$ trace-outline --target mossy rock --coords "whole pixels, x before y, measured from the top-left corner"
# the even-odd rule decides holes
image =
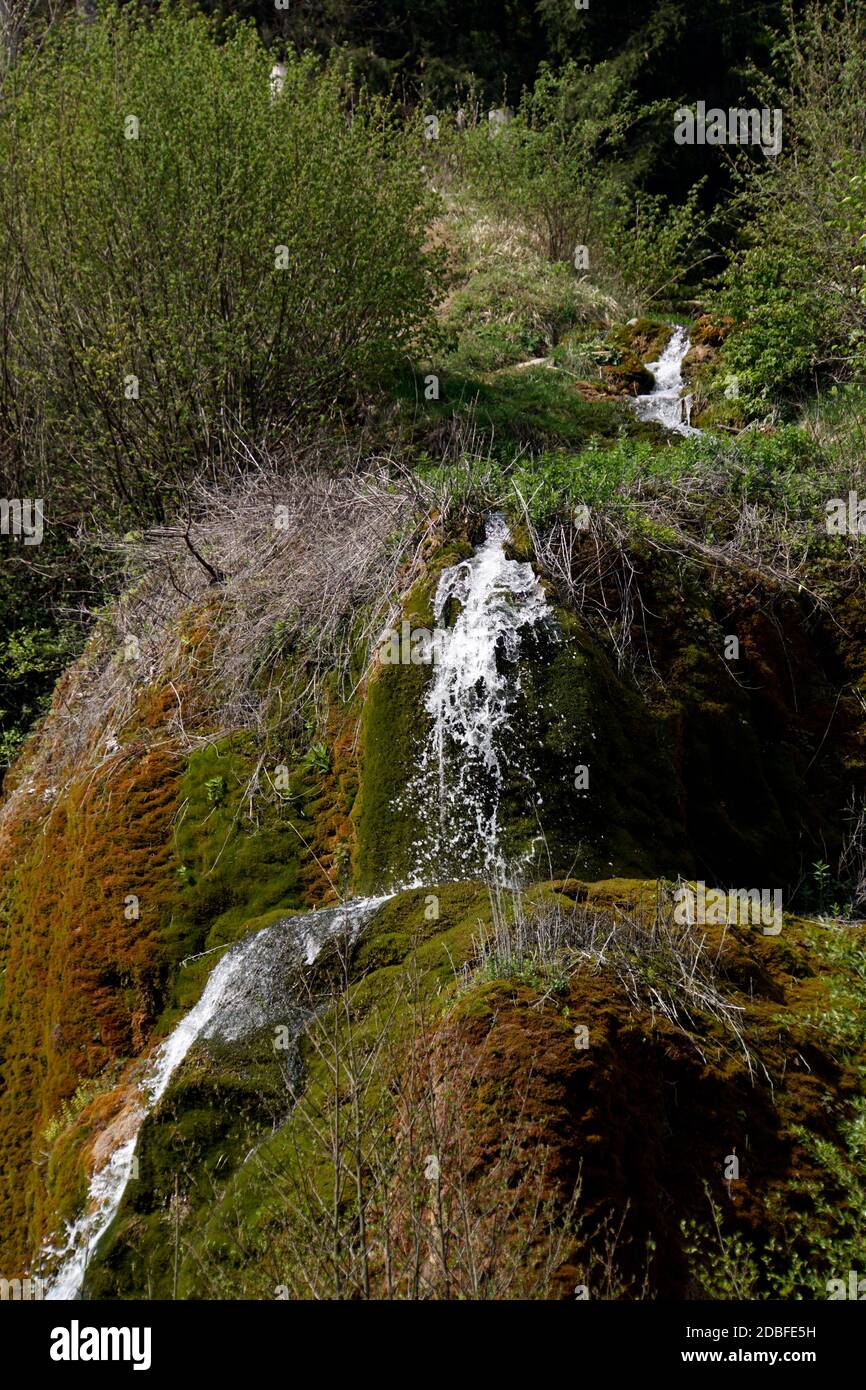
[[[607,346],[614,362],[601,368],[604,378],[618,390],[632,394],[646,393],[652,389],[654,379],[645,364],[660,357],[671,336],[671,324],[643,318],[619,326],[608,335]]]
[[[210,1039],[197,1042],[172,1079],[162,1099],[143,1124],[137,1148],[138,1177],[129,1180],[119,1211],[88,1266],[86,1297],[173,1297],[176,1263],[178,1297],[219,1296],[202,1269],[231,1270],[238,1256],[237,1220],[248,1236],[267,1224],[274,1200],[273,1171],[297,1160],[289,1124],[292,1105],[302,1085],[325,1085],[328,1074],[313,1048],[285,1054],[274,1051],[273,1031],[269,1028],[236,1043]],[[409,1024],[412,1006],[403,993],[409,967],[415,972],[422,994],[432,1006],[455,981],[455,969],[472,954],[474,935],[491,912],[486,888],[477,884],[448,884],[400,894],[382,905],[363,932],[353,951],[349,986],[358,1018],[380,1019],[384,1010],[396,1035]],[[328,958],[321,960],[310,975],[311,987],[327,978]],[[229,1297],[243,1294],[237,1284]]]
[[[635,691],[615,673],[604,653],[585,636],[573,615],[558,609],[551,629],[525,638],[510,735],[505,736],[499,760],[504,774],[498,793],[499,846],[507,863],[535,856],[539,866],[596,875],[607,872],[665,872],[691,864],[677,812],[676,780],[662,722],[649,720]],[[357,842],[354,882],[359,893],[373,893],[418,871],[414,850],[424,834],[423,819],[405,795],[420,755],[425,726],[418,714],[430,676],[429,665],[380,667],[369,684],[362,719],[361,789],[356,806]],[[428,602],[418,592],[406,611],[411,620],[425,626],[433,620]],[[576,766],[591,763],[592,792],[574,786]],[[523,552],[519,529],[511,543],[513,553]],[[451,553],[440,556],[440,565],[454,562]],[[423,589],[429,601],[432,578]]]
[[[681,369],[684,381],[691,385],[695,383],[714,364],[717,354],[714,348],[705,344],[695,344],[689,350],[682,362]]]
[[[168,1031],[181,1010],[195,1002],[218,956],[204,954],[231,943],[252,930],[308,906],[303,870],[309,854],[303,842],[313,839],[318,819],[331,813],[330,797],[322,795],[320,780],[307,757],[296,760],[290,772],[291,801],[259,807],[256,822],[243,813],[245,789],[259,758],[250,739],[234,737],[210,744],[192,754],[180,785],[181,812],[175,832],[177,892],[171,927],[164,936],[173,970],[159,1031]],[[178,969],[184,959],[199,955],[204,957]]]
[[[857,940],[836,949],[827,930],[788,916],[779,939],[741,928],[706,928],[708,953],[742,1030],[744,1045],[696,1004],[677,1023],[636,1000],[616,971],[600,966],[556,987],[469,972],[479,932],[491,926],[490,900],[484,885],[466,883],[400,893],[380,908],[355,946],[344,997],[320,1018],[319,1046],[305,1048],[305,1092],[318,1110],[336,1099],[327,1043],[351,1012],[357,1055],[371,1051],[408,1071],[421,1022],[435,1094],[455,1098],[470,1185],[498,1166],[518,1200],[535,1152],[543,1156],[547,1193],[568,1194],[580,1181],[583,1240],[613,1212],[624,1237],[615,1252],[623,1285],[637,1289],[646,1273],[655,1296],[698,1297],[700,1287],[681,1222],[707,1209],[708,1191],[743,1237],[782,1244],[792,1221],[802,1231],[803,1194],[847,1159],[844,1144],[845,1117],[851,1114],[853,1074],[816,1027],[834,990],[858,992]],[[328,1189],[329,1169],[296,1109],[285,1109],[286,1086],[264,1038],[225,1048],[207,1043],[190,1055],[141,1133],[139,1174],[87,1273],[89,1297],[275,1298],[296,1248],[288,1236],[292,1193]],[[618,913],[654,903],[659,884],[634,877],[589,882],[572,878],[534,885],[523,907],[552,902],[609,912],[613,931]],[[555,1266],[554,1294],[572,1297],[584,1249],[576,1238],[564,1243]],[[739,1155],[749,1181],[726,1190],[722,1163],[729,1152]],[[363,1094],[371,1115],[386,1113],[388,1100],[374,1083]],[[517,1199],[500,1238],[510,1246],[517,1238]],[[395,1136],[406,1119],[398,1110],[383,1134]],[[587,1027],[589,1046],[575,1045],[575,1025]],[[833,1238],[815,1218],[816,1240]],[[513,1135],[526,1136],[515,1152],[509,1148]]]
[[[630,876],[669,873],[691,861],[682,825],[674,765],[663,724],[653,718],[635,690],[615,671],[606,654],[591,641],[573,614],[558,608],[553,640],[540,639],[533,658],[524,662],[521,675],[523,688],[514,722],[519,731],[537,724],[538,756],[530,774],[539,791],[536,805],[528,808],[523,778],[506,783],[502,818],[516,854],[536,842],[535,874],[566,873],[595,879],[613,872]]]
[[[261,1035],[230,1046],[212,1041],[198,1042],[178,1070],[157,1107],[142,1126],[136,1150],[139,1171],[128,1182],[119,1211],[87,1269],[85,1298],[172,1298],[175,1294],[175,1237],[182,1240],[188,1262],[191,1233],[205,1221],[216,1194],[262,1133],[286,1117],[291,1096],[274,1054],[272,1031],[266,1030]],[[190,1295],[189,1274],[178,1265],[178,1297]]]
[[[721,347],[724,341],[734,326],[734,319],[730,316],[707,314],[703,314],[696,321],[691,332],[691,341],[697,346],[708,346],[715,349]]]
[[[624,352],[617,363],[604,365],[601,368],[603,380],[608,389],[616,393],[634,396],[650,393],[654,384],[654,377],[638,356]]]
[[[360,895],[371,895],[404,881],[414,868],[413,845],[422,829],[413,806],[407,803],[407,795],[426,729],[423,701],[431,669],[428,664],[375,664],[365,694],[360,727],[360,786],[351,816],[356,834],[353,862],[353,885]],[[461,539],[442,548],[433,559],[424,578],[417,583],[406,600],[396,631],[402,632],[402,622],[408,622],[410,631],[434,628],[433,602],[440,571],[471,555],[473,547]]]

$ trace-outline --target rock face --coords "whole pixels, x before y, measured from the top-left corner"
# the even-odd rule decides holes
[[[667,549],[633,537],[625,570],[639,585],[640,603],[615,648],[590,616],[609,609],[614,560],[591,533],[573,534],[570,580],[539,570],[550,620],[522,631],[511,657],[496,656],[512,685],[499,749],[498,818],[504,856],[533,887],[493,900],[470,865],[457,882],[418,872],[418,843],[428,809],[407,795],[430,724],[424,705],[432,670],[422,663],[374,664],[347,695],[327,686],[318,743],[306,732],[270,751],[266,729],[225,736],[211,722],[215,699],[190,644],[165,641],[170,656],[139,691],[121,741],[95,717],[85,743],[63,755],[70,708],[86,701],[93,650],[68,675],[8,784],[0,818],[0,880],[9,939],[0,1031],[7,1084],[1,1103],[4,1269],[32,1268],[44,1239],[83,1211],[89,1175],[123,1139],[146,1057],[197,1001],[224,946],[254,934],[264,944],[287,915],[332,904],[338,895],[396,891],[360,935],[322,958],[304,986],[321,1019],[291,1063],[274,1047],[274,1029],[296,987],[297,962],[279,956],[225,1008],[256,1024],[201,1035],[140,1131],[137,1172],[87,1272],[91,1297],[264,1296],[314,1280],[301,1252],[321,1229],[319,1198],[333,1175],[315,1137],[334,1122],[335,1057],[380,1055],[357,1100],[373,1135],[369,1224],[406,1267],[420,1230],[439,1240],[431,1182],[448,1204],[476,1203],[479,1230],[525,1265],[529,1248],[545,1250],[548,1290],[600,1279],[589,1238],[629,1202],[618,1297],[647,1275],[658,1294],[680,1297],[707,1275],[681,1225],[701,1209],[704,1183],[731,1219],[760,1243],[784,1227],[817,1160],[810,1137],[843,1147],[852,1050],[826,1001],[858,989],[849,940],[793,917],[777,942],[745,928],[707,932],[723,1006],[645,986],[667,963],[599,953],[600,941],[623,931],[639,955],[661,930],[634,917],[680,875],[715,883],[781,886],[787,905],[811,864],[839,849],[849,788],[864,776],[863,728],[851,688],[862,676],[862,617],[843,628],[751,572],[695,571]],[[476,553],[480,536],[457,527],[437,538],[403,599],[400,620],[431,629],[441,573]],[[441,1296],[477,1295],[465,1262],[445,1276],[432,1255],[412,1277]],[[566,943],[555,959],[519,924],[549,919]],[[346,1284],[388,1292],[386,1271],[372,1258],[365,1275],[353,1265]],[[727,1189],[720,1176],[731,1153],[749,1165],[750,1183]],[[183,628],[217,640],[205,599]],[[719,655],[729,630],[740,634],[736,680]],[[519,532],[507,553],[523,565],[534,558]],[[629,339],[651,354],[650,327],[635,324]],[[189,713],[180,736],[175,717],[180,689]],[[534,1229],[539,1191],[551,1220]],[[383,1174],[400,1200],[386,1210]],[[288,691],[299,674],[290,661],[282,673]],[[439,619],[452,626],[460,605],[449,604]],[[504,1297],[503,1268],[487,1271]],[[282,794],[265,794],[264,767]],[[440,1133],[423,1127],[440,1113]]]
[[[683,361],[682,368],[685,379],[691,383],[700,378],[701,374],[716,362],[719,350],[733,325],[733,320],[728,317],[714,317],[710,315],[701,315],[692,328],[692,347]]]
[[[646,319],[635,319],[617,329],[608,337],[608,346],[614,360],[600,368],[605,382],[614,393],[635,396],[648,393],[652,388],[655,380],[645,364],[659,358],[670,336],[671,326]]]

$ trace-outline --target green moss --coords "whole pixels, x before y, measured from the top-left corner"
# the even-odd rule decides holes
[[[45,1132],[83,1083],[106,1074],[113,1064],[141,1047],[159,1009],[164,937],[173,898],[170,825],[176,806],[176,758],[164,742],[158,748],[142,744],[71,779],[46,809],[41,795],[19,805],[19,819],[7,817],[0,853],[0,916],[15,927],[6,937],[4,956],[5,991],[0,1029],[4,1084],[0,1102],[0,1225],[6,1269],[15,1270],[33,1258],[45,1230],[55,1228],[59,1210],[66,1214],[80,1198],[83,1173],[82,1146],[65,1136],[45,1182]]]
[[[561,637],[538,664],[527,663],[523,683],[527,712],[536,711],[540,724],[541,746],[535,784],[541,789],[535,833],[541,828],[546,842],[538,864],[592,878],[611,872],[630,874],[666,873],[688,859],[678,813],[674,768],[662,733],[633,688],[617,673],[603,652],[589,641],[576,619],[562,609],[555,612]],[[588,788],[576,786],[580,767],[588,769]],[[528,836],[533,828],[527,822],[523,833]]]
[[[149,1298],[172,1298],[178,1273],[177,1296],[194,1296],[195,1272],[188,1245],[194,1232],[203,1225],[222,1186],[264,1131],[285,1118],[290,1103],[286,1082],[274,1054],[272,1032],[268,1031],[230,1046],[212,1041],[196,1043],[154,1111],[144,1123],[137,1146],[138,1172],[128,1182],[119,1212],[100,1245],[98,1257],[88,1266],[86,1297],[136,1297],[145,1289]]]
[[[244,1250],[266,1237],[274,1218],[274,1174],[301,1160],[291,1126],[291,1098],[285,1054],[275,1054],[270,1031],[231,1045],[209,1041],[197,1044],[176,1074],[155,1112],[144,1122],[138,1146],[139,1175],[129,1182],[120,1210],[88,1268],[88,1297],[133,1297],[146,1288],[150,1297],[171,1297],[174,1280],[174,1241],[178,1238],[178,1296],[241,1296],[258,1287],[262,1272],[244,1265]],[[359,1021],[359,1045],[386,1015],[395,1040],[411,1025],[411,1005],[404,991],[410,962],[426,1007],[441,1008],[455,982],[455,968],[471,954],[473,933],[490,916],[486,890],[475,884],[451,884],[401,894],[384,904],[364,932],[351,962],[350,1008]],[[305,1048],[306,1088],[325,1090],[331,1084],[326,1065],[313,1048]],[[176,1184],[180,1201],[171,1207]]]
[[[657,360],[661,355],[671,336],[672,330],[671,325],[668,321],[644,316],[615,328],[608,337],[608,343],[618,353],[635,356],[642,362]]]
[[[256,820],[249,818],[245,791],[258,761],[251,740],[236,737],[198,750],[191,757],[180,786],[181,809],[174,833],[178,886],[176,904],[166,941],[173,970],[170,995],[159,1025],[161,1033],[170,1030],[183,1010],[195,1003],[219,954],[214,949],[231,943],[249,931],[307,905],[301,873],[305,847],[297,829],[311,838],[320,790],[319,775],[309,761],[299,764],[290,778],[290,801],[267,805],[256,801]],[[210,952],[201,959],[181,965],[187,957]],[[218,799],[212,793],[216,784],[221,789]]]
[[[56,1218],[61,1221],[73,1221],[83,1209],[88,1189],[88,1176],[85,1161],[85,1144],[92,1137],[85,1126],[74,1126],[60,1135],[52,1147],[45,1176],[47,1188]]]
[[[381,907],[361,937],[351,959],[346,999],[323,1014],[315,1030],[319,1045],[304,1047],[305,1096],[313,1114],[326,1114],[336,1098],[328,1061],[333,1043],[346,1056],[345,1019],[352,1017],[354,1055],[381,1057],[362,1101],[370,1116],[388,1116],[387,1070],[423,1032],[437,1047],[438,1064],[462,1075],[465,1136],[489,1160],[522,1115],[549,1149],[550,1179],[567,1187],[581,1169],[587,1213],[629,1209],[629,1228],[642,1252],[647,1238],[657,1238],[651,1271],[656,1288],[678,1298],[689,1278],[689,1243],[677,1229],[682,1215],[699,1210],[706,1184],[721,1199],[717,1126],[746,1160],[750,1181],[724,1219],[777,1242],[787,1259],[848,1248],[803,1221],[798,1204],[824,1181],[851,1195],[862,1188],[862,1118],[844,1106],[845,1081],[824,1048],[844,1046],[819,1004],[824,988],[863,1012],[859,938],[787,917],[782,938],[729,930],[710,950],[724,950],[720,978],[741,1013],[751,1052],[769,1072],[772,1088],[734,1055],[716,1020],[690,1017],[686,1032],[636,1009],[614,974],[584,971],[555,998],[546,986],[461,973],[491,915],[487,890],[480,884],[451,884],[400,893]],[[93,1297],[179,1297],[274,1297],[294,1256],[287,1232],[289,1194],[316,1190],[329,1204],[332,1174],[302,1110],[289,1106],[286,1080],[266,1035],[229,1046],[209,1043],[195,1047],[141,1133],[139,1178],[130,1183],[120,1213],[88,1269],[87,1293]],[[655,882],[621,877],[590,883],[571,879],[534,885],[524,903],[585,901],[610,909],[655,901]],[[575,1051],[572,1029],[584,1017],[590,1020],[592,1051]],[[828,1115],[831,1096],[840,1106],[838,1123]],[[801,1067],[792,1063],[792,1049],[809,1057]],[[781,1179],[796,1158],[794,1180]]]
[[[366,691],[360,726],[360,784],[352,815],[356,836],[352,881],[360,894],[372,894],[404,879],[413,868],[411,847],[420,830],[411,805],[405,804],[405,793],[415,767],[425,731],[423,701],[431,669],[428,664],[395,664],[375,666]],[[473,548],[464,542],[453,542],[439,550],[424,577],[407,598],[400,622],[407,621],[411,629],[433,629],[433,598],[441,570],[470,554]]]

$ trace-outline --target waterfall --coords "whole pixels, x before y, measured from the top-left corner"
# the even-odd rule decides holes
[[[431,723],[415,777],[410,782],[405,805],[420,817],[423,829],[414,849],[418,881],[434,882],[446,875],[461,877],[484,873],[503,879],[507,868],[500,839],[499,804],[506,772],[529,778],[525,760],[527,744],[504,751],[504,736],[513,733],[516,702],[521,687],[518,661],[524,635],[551,618],[544,592],[530,564],[508,559],[504,549],[510,533],[502,515],[488,517],[485,540],[472,557],[442,571],[435,596],[435,666],[424,704]],[[445,626],[455,604],[459,608],[451,626]]]
[[[421,808],[422,833],[415,847],[418,882],[489,874],[504,882],[507,870],[499,823],[500,799],[506,777],[526,782],[528,804],[539,800],[531,769],[532,736],[515,724],[521,685],[519,662],[527,633],[549,624],[550,635],[556,637],[544,592],[531,564],[508,559],[504,549],[510,533],[502,515],[489,516],[484,541],[471,557],[443,570],[435,596],[434,667],[423,705],[430,723],[415,776],[405,794],[413,809]],[[61,1242],[42,1251],[50,1270],[47,1299],[72,1299],[80,1296],[88,1262],[118,1212],[133,1167],[136,1144],[143,1122],[157,1105],[194,1042],[212,1037],[231,1042],[273,1023],[289,1023],[291,1035],[297,1038],[310,1011],[291,984],[298,970],[313,963],[327,938],[344,931],[355,937],[387,895],[286,918],[231,946],[213,970],[199,1000],[146,1062],[146,1072],[128,1105],[99,1141],[111,1156],[93,1172],[83,1215],[67,1226]]]
[[[676,326],[661,356],[657,361],[646,364],[656,380],[652,392],[637,396],[634,401],[634,407],[639,419],[646,421],[656,421],[669,431],[688,436],[698,435],[702,432],[691,425],[691,397],[684,394],[684,383],[682,373],[682,363],[691,346],[689,335],[685,328]]]
[[[346,932],[352,942],[386,897],[357,900],[336,907],[288,917],[233,945],[214,968],[199,1000],[148,1060],[146,1076],[138,1088],[134,1102],[124,1111],[125,1133],[105,1163],[92,1175],[84,1214],[67,1227],[62,1245],[45,1247],[42,1256],[56,1266],[45,1298],[64,1301],[79,1297],[89,1259],[117,1213],[133,1167],[133,1156],[141,1125],[160,1100],[176,1070],[195,1041],[212,1037],[233,1042],[272,1023],[291,1023],[296,1038],[300,1033],[309,1011],[291,988],[292,972],[313,964],[327,939]]]

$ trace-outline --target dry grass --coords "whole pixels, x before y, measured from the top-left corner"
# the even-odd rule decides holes
[[[649,642],[639,654],[634,636],[647,632],[647,610],[641,588],[635,541],[639,534],[641,546],[713,581],[721,571],[737,579],[747,576],[753,585],[776,595],[787,594],[799,603],[807,616],[817,615],[838,626],[832,599],[841,585],[854,589],[862,583],[862,559],[856,536],[843,539],[847,551],[833,572],[822,570],[820,552],[826,539],[816,521],[823,513],[810,517],[778,500],[764,505],[732,493],[730,476],[722,469],[699,469],[677,478],[637,480],[619,489],[617,505],[590,510],[587,524],[580,527],[569,519],[557,518],[542,526],[534,525],[525,498],[518,496],[539,568],[553,579],[559,592],[604,639],[620,669],[629,668],[637,678],[642,654],[656,677]],[[706,518],[716,513],[722,520],[717,537],[707,536]]]
[[[742,1030],[743,1010],[723,992],[717,974],[724,941],[713,951],[702,929],[674,920],[675,888],[660,881],[652,905],[641,899],[632,907],[576,903],[570,910],[557,901],[529,905],[521,888],[491,887],[492,927],[478,935],[474,960],[465,970],[466,984],[481,974],[493,980],[515,978],[531,982],[541,989],[543,1000],[584,971],[613,973],[634,1011],[650,1014],[653,1026],[660,1017],[687,1034],[704,1057],[699,1038],[708,1023],[716,1025],[744,1055],[751,1075],[755,1067]]]
[[[86,758],[92,768],[115,759],[131,733],[186,750],[232,731],[252,730],[261,738],[270,730],[290,728],[302,717],[308,729],[321,717],[325,676],[344,698],[363,680],[376,638],[397,616],[403,590],[414,581],[435,523],[419,508],[419,494],[408,475],[396,481],[386,458],[361,466],[357,458],[333,459],[312,448],[279,466],[258,460],[228,488],[200,483],[188,492],[183,518],[123,538],[103,537],[100,544],[122,562],[124,592],[97,620],[85,653],[59,684],[52,715],[23,758],[15,780],[18,787],[62,786]]]

